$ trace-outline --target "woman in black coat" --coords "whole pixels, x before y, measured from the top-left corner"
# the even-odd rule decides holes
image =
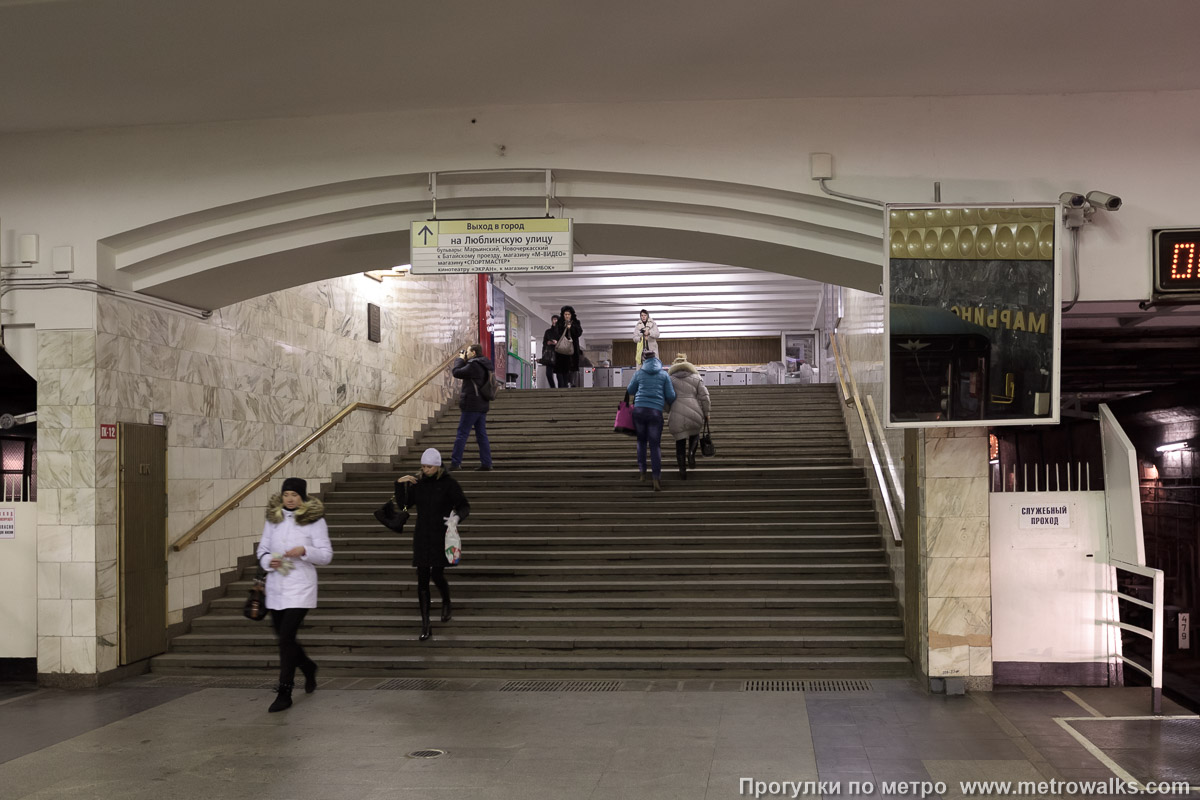
[[[395,500],[398,507],[405,508],[416,507],[417,517],[413,537],[413,566],[417,568],[418,586],[417,590],[422,621],[421,642],[429,639],[432,634],[430,615],[431,598],[429,585],[431,578],[439,589],[442,601],[441,621],[446,622],[451,620],[451,604],[448,584],[443,572],[448,563],[445,553],[445,537],[448,517],[455,514],[460,522],[469,516],[470,506],[458,482],[443,469],[439,451],[431,447],[422,454],[420,476],[406,475],[396,479]]]
[[[559,388],[569,387],[573,385],[573,377],[578,370],[581,351],[579,338],[582,332],[582,327],[572,306],[566,305],[561,308],[559,319],[555,326],[556,340],[555,372]],[[569,336],[573,344],[572,353],[564,354],[556,348],[558,343],[565,336]]]

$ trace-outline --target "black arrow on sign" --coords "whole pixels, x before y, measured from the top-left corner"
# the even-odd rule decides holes
[[[427,240],[428,236],[433,234],[430,228],[426,225],[417,233],[423,237],[422,245],[427,244]]]

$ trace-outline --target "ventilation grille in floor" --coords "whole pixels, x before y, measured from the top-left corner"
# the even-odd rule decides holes
[[[436,758],[446,754],[446,751],[438,749],[425,749],[411,752],[406,755],[411,758]]]
[[[869,681],[861,680],[846,680],[813,679],[809,680],[748,680],[743,684],[742,691],[779,691],[802,692],[858,692],[871,691],[871,685]]]
[[[260,677],[248,677],[244,678],[214,678],[210,685],[214,688],[268,688],[273,689],[277,686],[278,680],[265,680]]]
[[[379,684],[373,688],[377,690],[434,690],[439,688],[446,683],[444,680],[434,679],[412,678],[406,679],[390,679]]]
[[[564,681],[542,680],[519,680],[506,682],[498,691],[529,692],[552,691],[583,692],[595,692],[618,691],[622,685],[621,681]]]

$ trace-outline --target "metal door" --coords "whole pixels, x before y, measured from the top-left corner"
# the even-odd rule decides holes
[[[166,427],[129,423],[118,423],[118,486],[120,597],[120,652],[122,664],[129,664],[163,652],[166,648],[167,608],[167,504]]]

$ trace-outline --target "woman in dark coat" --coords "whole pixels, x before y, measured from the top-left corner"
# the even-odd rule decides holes
[[[456,515],[455,524],[469,516],[470,506],[459,484],[443,468],[439,451],[431,447],[422,454],[420,476],[406,475],[396,479],[395,500],[398,507],[405,508],[416,507],[417,517],[413,537],[413,566],[417,568],[418,586],[417,590],[422,621],[421,642],[429,639],[432,634],[430,615],[431,598],[429,585],[431,578],[439,589],[442,601],[441,621],[446,622],[451,620],[451,603],[448,583],[443,572],[448,563],[445,552],[445,536],[449,516]]]
[[[556,336],[554,342],[556,347],[555,366],[555,372],[559,388],[569,387],[573,385],[574,374],[578,371],[581,348],[579,338],[582,332],[582,327],[572,306],[566,305],[561,308],[559,319],[555,326]],[[572,353],[565,354],[558,350],[558,343],[567,335],[573,343]]]

